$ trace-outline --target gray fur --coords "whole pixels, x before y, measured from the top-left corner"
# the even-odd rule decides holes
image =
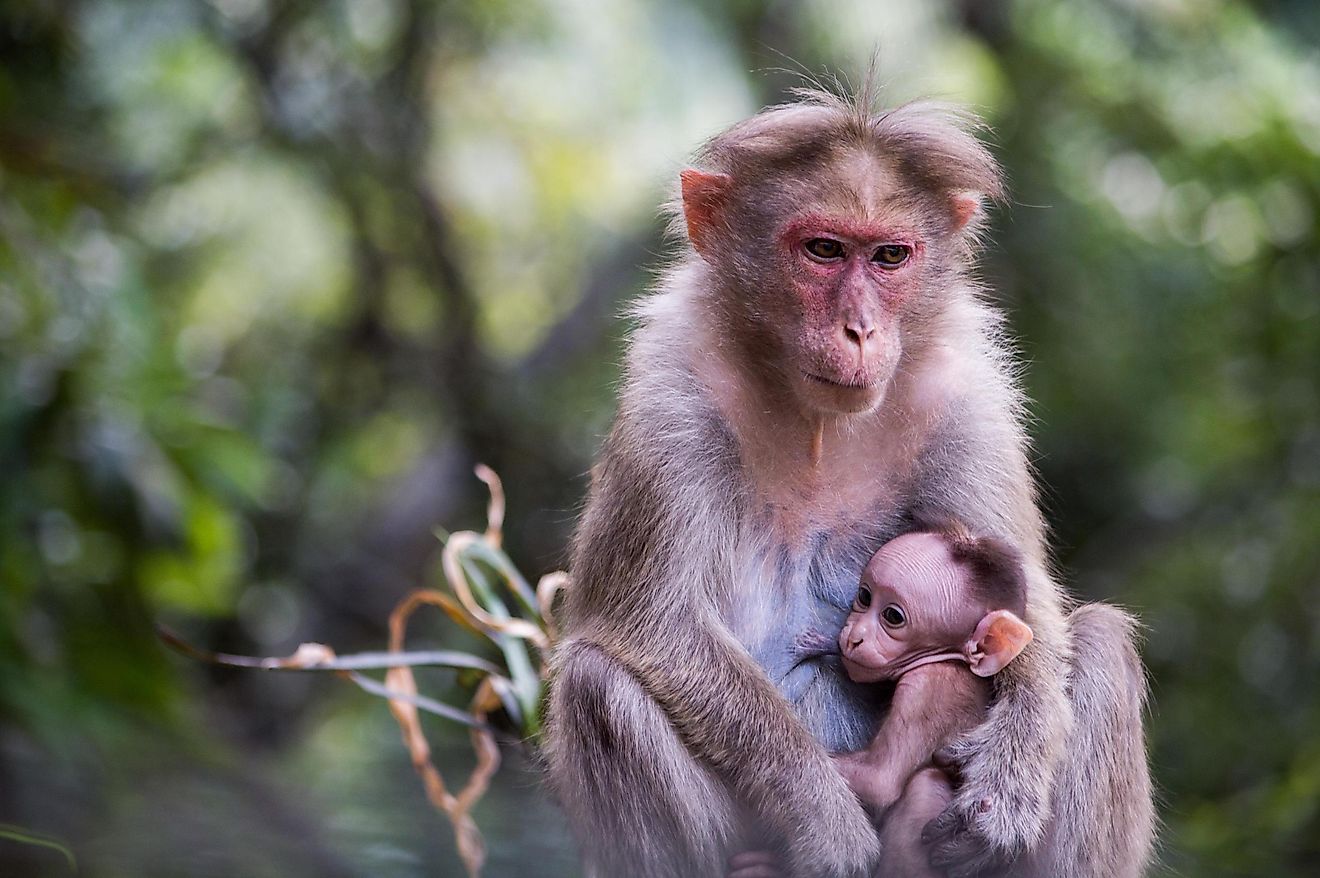
[[[1044,840],[1023,866],[1033,877],[1072,876],[1079,878],[1130,878],[1143,874],[1151,861],[1156,823],[1144,738],[1139,734],[1147,695],[1146,677],[1134,645],[1135,620],[1123,611],[1105,604],[1088,604],[1075,609],[1068,620],[1075,650],[1067,689],[1076,708],[1074,730],[1056,783],[1052,819]]]

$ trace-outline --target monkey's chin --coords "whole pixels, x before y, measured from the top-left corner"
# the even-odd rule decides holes
[[[866,384],[844,384],[803,370],[798,393],[807,408],[818,413],[848,415],[862,414],[876,409],[884,400],[888,384],[888,379],[878,379]]]
[[[871,683],[878,682],[888,679],[884,669],[871,667],[854,662],[845,655],[841,659],[842,665],[849,679],[857,683]]]

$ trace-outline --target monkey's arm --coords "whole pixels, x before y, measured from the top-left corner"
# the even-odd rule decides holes
[[[871,743],[863,751],[835,756],[836,764],[858,797],[878,814],[887,810],[899,799],[913,775],[931,762],[932,755],[959,734],[978,725],[984,718],[989,695],[989,682],[974,675],[966,667],[953,662],[942,662],[914,668],[899,679],[885,720]]]
[[[1033,479],[1026,460],[1023,430],[993,410],[976,410],[969,406],[946,418],[924,455],[915,513],[919,517],[954,516],[974,531],[1010,540],[1024,553],[1028,579],[1026,617],[1035,637],[1029,646],[993,679],[994,697],[986,721],[954,742],[947,752],[963,779],[953,805],[927,829],[934,863],[947,867],[949,876],[983,874],[1004,866],[1040,840],[1051,812],[1051,792],[1074,719],[1066,688],[1069,647],[1063,594],[1047,568],[1043,521],[1037,509]]]
[[[1056,627],[1053,637],[1042,642],[1041,634],[994,679],[995,697],[985,722],[953,741],[943,755],[957,767],[961,782],[954,804],[929,827],[926,836],[932,847],[935,864],[949,867],[949,876],[981,875],[994,864],[1005,865],[1040,841],[1050,817],[1053,786],[1073,724],[1073,710],[1066,693],[1067,655],[1066,624],[1061,613],[1032,612],[1029,597],[1027,621],[1035,633],[1046,627]],[[1055,588],[1042,566],[1028,574],[1039,583],[1032,594]]]
[[[862,809],[825,752],[805,728],[759,666],[728,631],[718,613],[715,595],[730,584],[722,581],[718,562],[735,514],[712,504],[727,502],[727,493],[712,489],[683,491],[673,471],[661,474],[645,464],[663,457],[632,453],[616,430],[597,476],[576,548],[566,624],[566,637],[588,641],[617,659],[662,709],[692,757],[710,767],[786,844],[795,875],[863,875],[878,857],[879,841]]]
[[[656,615],[654,628],[634,627],[624,636],[612,636],[602,629],[597,645],[617,656],[661,707],[693,757],[717,771],[737,797],[750,805],[774,836],[785,839],[794,875],[863,875],[880,851],[876,834],[843,778],[833,767],[827,754],[792,714],[780,694],[740,646],[677,615]]]

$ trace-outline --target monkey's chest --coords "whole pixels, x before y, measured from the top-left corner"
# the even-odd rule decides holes
[[[805,724],[832,751],[856,750],[865,745],[873,734],[889,695],[883,687],[849,682],[840,665],[837,638],[855,596],[862,569],[876,549],[903,529],[903,517],[889,504],[843,526],[818,530],[802,541],[775,539],[772,527],[752,531],[758,535],[744,548],[740,580],[726,609],[729,626],[794,707]]]

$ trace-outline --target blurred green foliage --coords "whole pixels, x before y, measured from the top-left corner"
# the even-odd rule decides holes
[[[381,646],[389,607],[422,580],[436,545],[431,528],[480,521],[481,487],[468,474],[479,459],[503,475],[511,502],[507,549],[527,572],[558,566],[595,446],[609,420],[625,303],[641,291],[664,250],[655,213],[686,153],[705,136],[785,94],[795,65],[858,72],[878,45],[890,101],[931,93],[971,103],[990,119],[1015,199],[997,218],[985,271],[1008,311],[1026,357],[1039,467],[1062,566],[1082,597],[1120,601],[1143,615],[1153,687],[1152,757],[1161,792],[1168,875],[1306,875],[1320,856],[1320,6],[1302,0],[1016,0],[1012,2],[424,0],[36,0],[0,8],[0,808],[0,822],[69,846],[83,876],[458,874],[452,844],[425,802],[382,704],[334,684],[189,666],[159,648],[150,621],[163,618],[213,648],[284,655],[300,640],[324,640],[343,652]],[[574,874],[571,846],[529,772],[513,768],[477,810],[492,850],[489,874]],[[0,837],[3,874],[71,874],[59,851]],[[480,651],[482,644],[436,625],[432,643]],[[464,761],[462,735],[439,726],[443,758]],[[437,671],[420,684],[443,692],[454,680]]]

